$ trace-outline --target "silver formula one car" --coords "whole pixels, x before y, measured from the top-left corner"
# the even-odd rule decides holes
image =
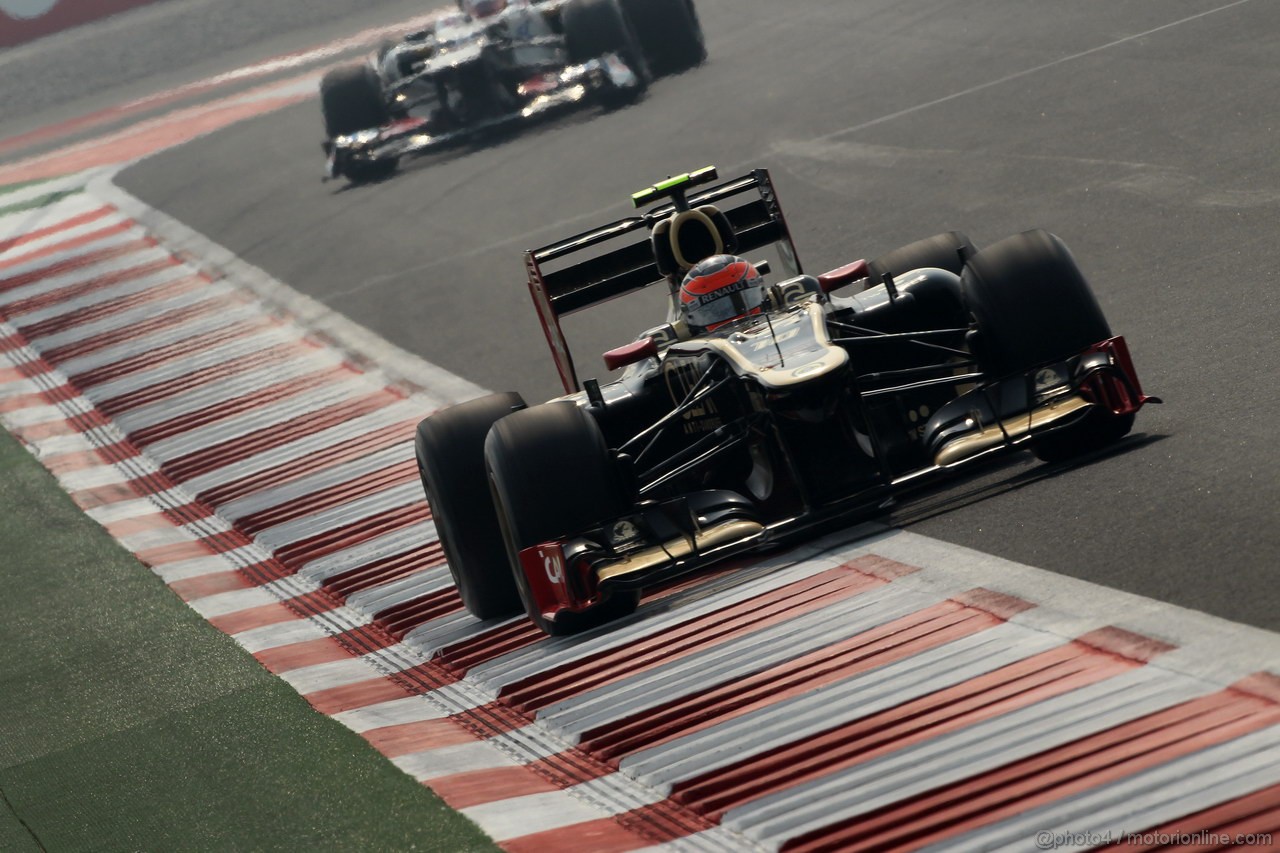
[[[390,175],[403,157],[470,140],[484,133],[591,102],[608,107],[625,105],[643,94],[653,76],[686,70],[704,61],[706,51],[693,0],[554,0],[532,3],[521,0],[458,0],[459,11],[444,14],[428,28],[382,46],[368,61],[331,70],[321,81],[321,104],[326,130],[327,175],[360,182]]]
[[[530,408],[514,393],[486,396],[427,417],[417,428],[417,458],[439,536],[466,609],[482,619],[525,612],[549,634],[571,634],[632,612],[642,589],[747,550],[782,542],[826,526],[866,519],[912,488],[1018,447],[1048,461],[1066,460],[1120,440],[1146,402],[1124,339],[1114,334],[1066,245],[1045,230],[1018,233],[977,252],[965,235],[952,231],[816,276],[804,275],[769,176],[763,169],[695,193],[717,175],[710,168],[663,182],[636,195],[636,205],[653,209],[529,252],[525,258],[531,291],[567,395]],[[672,298],[668,321],[604,356],[608,369],[626,368],[614,382],[579,381],[559,324],[561,316],[660,281],[669,284]],[[744,254],[774,251],[785,274],[767,284],[767,265]]]

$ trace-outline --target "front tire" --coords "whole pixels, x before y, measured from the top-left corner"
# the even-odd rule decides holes
[[[688,70],[702,64],[707,57],[704,35],[692,0],[621,0],[624,10],[654,76],[673,74]]]
[[[1025,372],[1043,364],[1064,360],[1112,336],[1111,329],[1093,293],[1070,251],[1058,237],[1039,229],[1011,236],[974,255],[961,276],[964,297],[977,324],[976,353],[985,373],[997,378]],[[1046,461],[1061,461],[1119,440],[1131,430],[1134,415],[1118,415],[1097,406],[1076,423],[1046,433],[1032,443],[1033,452]]]
[[[497,515],[488,486],[484,457],[484,442],[493,424],[526,405],[518,394],[510,392],[486,396],[443,410],[423,420],[417,427],[415,447],[420,476],[432,511],[434,523],[452,575],[466,610],[479,619],[506,617],[521,612],[522,605],[511,571]]]
[[[631,511],[633,499],[593,417],[572,402],[555,402],[524,410],[496,423],[485,445],[485,459],[512,572],[528,615],[539,628],[554,637],[575,634],[634,612],[640,597],[637,591],[617,591],[583,613],[565,610],[550,617],[543,614],[535,601],[518,557],[521,550],[546,542],[572,536]]]
[[[324,75],[320,88],[321,107],[326,131],[330,140],[364,130],[380,128],[388,123],[391,117],[386,104],[379,75],[369,64],[363,62],[334,69]]]

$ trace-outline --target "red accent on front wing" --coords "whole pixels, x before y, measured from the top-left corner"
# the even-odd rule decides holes
[[[522,96],[539,95],[554,91],[559,88],[561,84],[558,75],[547,73],[536,75],[522,82],[517,88],[517,93]]]
[[[547,542],[521,550],[519,556],[521,567],[539,612],[545,617],[553,620],[559,612],[566,610],[581,611],[596,603],[598,599],[594,579],[580,561],[573,563],[565,555],[562,542]],[[588,589],[591,593],[585,598],[579,598],[575,593],[575,589]]]
[[[1092,346],[1081,355],[1085,357],[1098,353],[1106,353],[1120,375],[1103,370],[1095,373],[1087,378],[1081,388],[1082,394],[1092,402],[1108,408],[1116,415],[1135,414],[1146,402],[1159,402],[1158,398],[1144,394],[1126,342],[1123,336],[1115,336]]]
[[[426,119],[419,117],[406,117],[395,120],[381,128],[379,141],[385,141],[399,137],[425,127],[430,122]]]

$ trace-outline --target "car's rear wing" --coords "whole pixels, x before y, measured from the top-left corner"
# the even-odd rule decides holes
[[[675,201],[662,204],[645,214],[611,223],[524,254],[529,288],[566,392],[574,393],[579,387],[573,361],[559,322],[560,317],[666,280],[659,269],[650,240],[650,228],[670,218],[685,203],[682,195]],[[797,275],[802,271],[790,232],[767,170],[757,168],[746,175],[689,195],[686,206],[717,205],[735,234],[736,252],[740,254],[775,245],[786,274]],[[615,245],[569,265],[558,265],[555,261],[616,241]],[[753,191],[759,196],[733,205],[723,204]],[[699,174],[715,177],[714,170],[708,169]],[[558,267],[548,272],[547,265]]]

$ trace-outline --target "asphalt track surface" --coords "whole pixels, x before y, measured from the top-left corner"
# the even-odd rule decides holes
[[[319,114],[314,102],[248,122],[144,162],[123,175],[121,185],[298,289],[441,366],[491,389],[518,389],[532,401],[557,392],[554,374],[522,283],[519,251],[626,214],[627,193],[664,175],[713,162],[726,174],[759,165],[772,169],[807,268],[815,272],[950,228],[965,230],[980,246],[1027,227],[1045,227],[1065,238],[1090,276],[1115,330],[1128,336],[1147,389],[1168,401],[1141,414],[1135,436],[1106,458],[1061,471],[1019,455],[990,473],[904,506],[895,519],[918,533],[1263,627],[1280,628],[1280,594],[1272,567],[1280,553],[1280,457],[1274,449],[1272,422],[1279,416],[1275,231],[1280,189],[1274,92],[1280,83],[1273,44],[1280,8],[1264,0],[1097,0],[1029,6],[1010,0],[963,2],[699,0],[712,60],[696,72],[659,82],[641,104],[615,114],[579,114],[487,147],[419,160],[382,185],[352,189],[320,183]],[[628,340],[662,313],[659,293],[622,301],[567,323],[583,374],[594,353]],[[335,16],[330,29],[354,31],[368,21]],[[416,14],[422,7],[387,3],[378,12]]]

